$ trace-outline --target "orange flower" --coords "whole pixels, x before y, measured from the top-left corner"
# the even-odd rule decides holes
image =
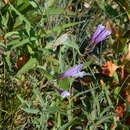
[[[106,63],[102,65],[102,73],[109,76],[110,77],[112,77],[114,73],[118,67],[118,66],[114,64],[110,61],[107,61]]]

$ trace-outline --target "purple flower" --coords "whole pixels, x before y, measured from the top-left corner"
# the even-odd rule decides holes
[[[69,69],[59,76],[59,78],[64,79],[62,78],[69,77],[82,77],[86,75],[86,73],[84,71],[80,72],[80,70],[83,66],[83,64],[79,64],[81,65],[78,65],[74,67]]]
[[[67,91],[65,91],[61,89],[55,87],[55,91],[56,90],[60,93],[61,97],[65,98],[66,97],[70,96],[70,93]]]
[[[107,38],[112,32],[109,30],[105,28],[105,25],[104,27],[101,23],[100,26],[99,24],[96,30],[92,36],[90,42],[90,44],[94,44],[95,45]]]

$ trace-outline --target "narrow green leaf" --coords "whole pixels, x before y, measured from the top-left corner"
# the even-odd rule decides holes
[[[57,64],[60,62],[56,59],[51,57],[46,57],[46,61],[51,62]]]
[[[29,2],[35,9],[36,7],[37,9],[38,5],[35,1],[29,0]]]
[[[46,35],[47,33],[48,35],[55,32],[59,32],[65,29],[76,25],[81,23],[83,22],[72,22],[74,23],[63,24],[65,25],[57,26],[55,27],[51,30],[46,31]]]
[[[40,110],[36,109],[24,108],[21,109],[28,113],[36,114],[40,112],[38,111]]]
[[[19,34],[17,31],[14,31],[6,33],[4,37],[7,38],[13,35],[15,35],[15,36]]]
[[[46,9],[51,8],[53,8],[56,4],[57,0],[45,0],[45,3],[44,4]]]
[[[70,83],[68,78],[65,78],[59,81],[59,88],[61,88],[65,90],[68,90],[70,87]]]
[[[15,7],[19,7],[18,8],[19,11],[23,11],[27,9],[30,5],[29,0],[19,0],[15,1],[17,2]]]
[[[36,40],[36,39],[32,37],[31,39],[25,39],[21,41],[17,40],[14,40],[8,43],[7,48],[9,48],[9,51],[11,49],[15,49],[16,48],[24,45],[31,42],[31,41]]]
[[[47,14],[47,16],[50,15],[63,14],[66,12],[62,9],[57,9],[54,8],[46,10],[45,14]]]
[[[43,66],[39,66],[41,65],[37,66],[39,68],[43,70],[44,75],[48,80],[52,80],[54,78],[53,75],[50,74],[51,71],[50,71],[46,68]]]
[[[6,45],[2,42],[0,42],[0,46],[6,47]]]
[[[20,101],[23,105],[25,102],[25,100],[19,95],[17,95],[17,97]]]
[[[44,110],[46,109],[46,105],[42,97],[38,88],[34,88],[33,91],[34,93],[38,98],[40,102],[40,103]]]
[[[106,6],[105,0],[96,0],[97,4],[101,9],[105,11],[105,4]]]
[[[10,51],[7,51],[5,52],[6,56],[3,56],[3,58],[7,66],[8,71],[11,72],[12,70],[12,65],[10,59]]]
[[[10,8],[21,18],[24,22],[31,26],[30,22],[28,21],[26,17],[19,12],[12,4],[10,4]]]
[[[65,130],[74,123],[75,119],[73,119],[73,120],[65,124],[58,129],[59,130]]]
[[[79,54],[82,55],[79,50],[79,47],[76,43],[69,40],[66,40],[63,44],[69,47],[76,49]]]

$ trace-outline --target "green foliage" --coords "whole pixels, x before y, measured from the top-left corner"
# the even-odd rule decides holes
[[[113,129],[124,128],[129,130],[129,125],[127,121],[129,118],[129,99],[122,94],[125,92],[127,93],[130,84],[129,63],[125,58],[120,59],[120,54],[126,57],[128,52],[129,32],[130,9],[128,0],[116,0],[112,1],[106,0],[80,0],[76,1],[70,0],[9,0],[2,0],[0,3],[0,85],[0,129],[31,129],[46,130],[50,129],[55,130],[70,130],[77,129],[94,130],[101,129],[109,130],[114,123]],[[110,26],[109,28],[113,33],[111,37],[104,40],[102,44],[97,45],[92,52],[86,51],[91,35],[98,24],[105,24]],[[83,78],[69,77],[62,79],[58,76],[70,68],[75,66],[82,63],[83,63],[83,70],[87,73]],[[111,77],[107,75],[108,71],[105,76],[102,72],[102,64],[108,60],[113,61],[119,66],[116,71]],[[119,105],[125,107],[124,110],[125,116],[117,118],[116,107]],[[62,98],[59,92],[57,92],[55,88],[59,88],[70,92],[70,96],[66,98]]]

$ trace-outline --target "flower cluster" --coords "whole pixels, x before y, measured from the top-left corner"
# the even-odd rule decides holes
[[[106,39],[112,32],[106,28],[105,29],[105,25],[104,27],[101,23],[99,26],[98,24],[98,28],[97,26],[96,30],[93,34],[90,41],[90,44],[95,45]]]
[[[80,72],[80,70],[83,66],[83,64],[80,64],[74,67],[69,69],[59,76],[59,78],[64,79],[62,78],[69,77],[82,77],[86,75],[86,73],[84,71]]]
[[[98,25],[98,26],[96,30],[91,37],[90,41],[90,45],[93,47],[95,47],[95,45],[106,39],[112,32],[106,28],[102,24]],[[62,79],[66,77],[82,77],[86,75],[86,72],[82,71],[79,70],[83,67],[83,64],[80,64],[76,66],[69,69],[63,73],[64,74],[59,75],[59,79]],[[61,90],[63,89],[55,88],[55,90],[59,92],[63,98],[71,95],[70,94],[68,91]],[[112,72],[113,73],[109,75],[112,76],[115,70],[116,70],[115,68]],[[106,68],[105,69],[106,71]],[[104,72],[105,74],[105,71]]]
[[[76,66],[69,69],[59,76],[60,79],[62,79],[66,77],[82,77],[86,75],[86,74],[83,70],[81,73],[80,69],[83,67],[83,64],[80,64]],[[55,88],[55,90],[56,90],[61,94],[61,98],[62,96],[63,98],[71,95],[70,94],[68,91],[61,90],[63,89]]]

